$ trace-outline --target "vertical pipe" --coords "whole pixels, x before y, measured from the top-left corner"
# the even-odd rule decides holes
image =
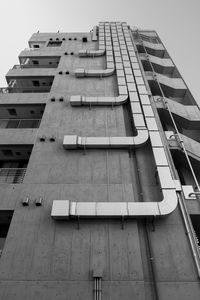
[[[96,295],[96,278],[94,278],[94,300],[97,300]]]
[[[148,231],[147,222],[146,220],[144,226],[145,227],[146,239],[148,252],[149,254],[149,258],[151,273],[152,278],[153,282],[154,292],[154,296],[155,300],[159,300],[157,284],[156,279],[154,267],[154,260],[151,244]]]
[[[99,278],[98,277],[96,278],[97,282],[97,300],[99,300]]]
[[[102,278],[99,278],[99,300],[103,299],[102,298]]]

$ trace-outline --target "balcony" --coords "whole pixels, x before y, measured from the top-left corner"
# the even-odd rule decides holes
[[[173,78],[179,78],[180,76],[180,75],[176,68],[171,60],[171,59],[164,58],[160,58],[155,56],[143,54],[140,54],[140,58],[144,69],[144,71],[152,71],[152,69],[151,65],[152,63],[155,72]]]
[[[0,119],[0,129],[5,128],[35,128],[39,128],[39,127],[41,120],[42,119]]]
[[[166,98],[175,97],[181,98],[185,97],[186,91],[187,93],[187,88],[185,84],[182,79],[183,78],[170,78],[166,76],[159,74],[155,74],[152,72],[145,72],[147,80],[148,80],[152,94],[153,94],[153,96],[161,95],[160,89],[158,84],[157,81],[159,82],[164,94]]]
[[[141,41],[139,40],[150,42],[156,44],[160,43],[160,40],[155,31],[132,31],[134,39],[136,42]]]
[[[0,93],[48,93],[50,92],[54,77],[53,76],[51,77],[44,77],[44,79],[35,77],[29,78],[19,78],[15,80],[12,80],[8,79],[8,87],[4,87],[0,88]]]
[[[24,177],[26,173],[26,168],[0,168],[0,184],[3,183],[7,183],[11,184],[14,183],[18,184],[23,183]]]
[[[20,65],[16,65],[12,68],[20,69],[29,68],[57,68],[58,65],[60,60],[60,56],[45,56],[40,55],[40,56],[22,57],[21,56],[19,57]]]
[[[40,124],[43,113],[45,108],[45,104],[1,104],[0,107],[0,129],[9,128],[38,128]]]
[[[49,93],[50,91],[51,86],[44,86],[36,87],[32,87],[26,86],[28,87],[1,87],[0,89],[0,93],[5,93],[3,94],[8,93]]]
[[[50,77],[54,77],[56,73],[55,68],[56,67],[48,66],[49,67],[44,66],[40,68],[36,68],[34,65],[30,65],[30,67],[24,67],[20,65],[16,65],[11,69],[10,69],[6,75],[6,79],[8,83],[11,80],[20,79],[24,78],[25,80],[26,78],[39,77],[45,79]]]
[[[45,64],[47,65],[43,64],[44,65],[38,64],[23,64],[19,65],[15,65],[14,64],[13,69],[25,69],[40,68],[44,69],[47,68],[57,68],[57,64],[54,65],[50,64],[52,65]]]
[[[144,41],[140,39],[139,41],[136,41],[137,48],[139,53],[147,53],[153,56],[156,56],[162,58],[169,58],[169,56],[163,45],[159,43],[157,44],[150,42]],[[146,52],[145,50],[146,48]]]
[[[23,145],[19,146],[15,145],[3,145],[1,146],[0,147],[0,183],[6,183],[10,184],[13,183],[17,183],[18,184],[23,182],[26,172],[27,167],[31,153],[32,149],[32,145]]]

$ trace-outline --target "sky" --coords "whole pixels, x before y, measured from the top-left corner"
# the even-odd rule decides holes
[[[198,50],[200,49],[200,0],[98,0],[0,0],[0,9],[1,13],[0,24],[1,44],[0,67],[0,87],[6,86],[5,76],[8,70],[15,64],[19,64],[18,56],[22,49],[28,47],[28,40],[33,33],[38,31],[43,32],[75,32],[86,32],[90,30],[101,21],[125,21],[132,27],[136,26],[142,29],[152,29],[156,30],[196,100],[200,104],[200,79],[199,74],[200,66],[200,62]]]

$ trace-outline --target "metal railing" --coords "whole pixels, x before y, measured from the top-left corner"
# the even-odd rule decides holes
[[[26,173],[26,168],[0,168],[0,183],[18,183],[18,184],[23,182],[24,177]]]
[[[0,129],[5,128],[38,128],[40,124],[41,120],[42,119],[16,119],[12,118],[14,119],[0,119]]]
[[[24,51],[34,51],[41,50],[41,48],[24,48]]]
[[[47,85],[49,86],[45,86],[29,87],[1,87],[0,89],[0,93],[5,93],[3,94],[8,93],[46,93],[50,92],[51,86],[52,85]]]
[[[54,63],[55,64],[51,63],[53,64],[28,64],[14,65],[12,69],[21,69],[36,68],[57,68],[58,64]]]

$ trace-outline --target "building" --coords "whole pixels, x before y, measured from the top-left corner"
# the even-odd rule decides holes
[[[0,246],[1,250],[0,267],[0,299],[13,300],[67,300],[91,300],[170,299],[177,300],[200,299],[200,256],[199,252],[200,224],[199,185],[200,165],[200,111],[194,99],[156,32],[131,28],[124,22],[102,22],[89,33],[34,33],[29,41],[29,49],[24,49],[19,56],[20,64],[13,67],[6,75],[8,86],[0,89],[0,200]]]

